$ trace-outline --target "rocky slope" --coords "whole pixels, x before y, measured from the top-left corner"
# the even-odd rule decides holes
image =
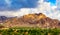
[[[3,23],[4,27],[17,27],[15,26],[20,27],[34,27],[47,28],[60,28],[60,21],[56,19],[52,19],[48,17],[47,18],[44,14],[40,13],[38,14],[31,14],[25,15],[21,17],[18,18],[18,17],[11,18],[7,20],[6,19],[4,23],[3,21],[4,25]]]
[[[0,16],[0,23],[1,23],[8,19],[8,18],[4,16]]]

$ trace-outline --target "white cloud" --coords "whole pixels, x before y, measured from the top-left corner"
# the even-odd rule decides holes
[[[52,6],[52,9],[56,9],[58,7],[56,6]]]
[[[12,12],[8,12],[10,11],[4,12],[0,12],[1,15],[10,16],[22,16],[26,14],[33,13],[42,13],[51,18],[56,19],[60,19],[60,11],[58,11],[56,10],[57,6],[50,6],[50,3],[48,2],[43,2],[43,0],[39,0],[38,3],[38,7],[36,8],[23,8],[15,12],[16,11]]]

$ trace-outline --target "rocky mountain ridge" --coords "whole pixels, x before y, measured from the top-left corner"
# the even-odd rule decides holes
[[[17,27],[15,26],[20,27],[34,27],[47,28],[60,28],[60,21],[56,19],[52,19],[48,17],[47,18],[44,14],[40,13],[38,14],[34,13],[36,14],[31,14],[25,15],[21,17],[17,18],[17,17],[6,19],[8,20],[4,20],[6,21],[2,23],[4,23],[3,26],[6,27]]]

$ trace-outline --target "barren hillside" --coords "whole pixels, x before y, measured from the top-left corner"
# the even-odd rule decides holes
[[[20,27],[34,27],[47,28],[60,28],[60,21],[56,19],[52,19],[48,17],[47,18],[44,14],[40,13],[38,14],[34,13],[36,14],[31,14],[25,15],[21,17],[17,18],[19,17],[10,18],[4,21],[3,24],[4,27],[17,27],[15,26]]]

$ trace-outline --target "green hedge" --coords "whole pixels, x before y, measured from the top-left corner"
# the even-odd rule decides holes
[[[8,29],[0,30],[0,35],[60,35],[60,29],[46,29],[34,28],[10,28]]]

